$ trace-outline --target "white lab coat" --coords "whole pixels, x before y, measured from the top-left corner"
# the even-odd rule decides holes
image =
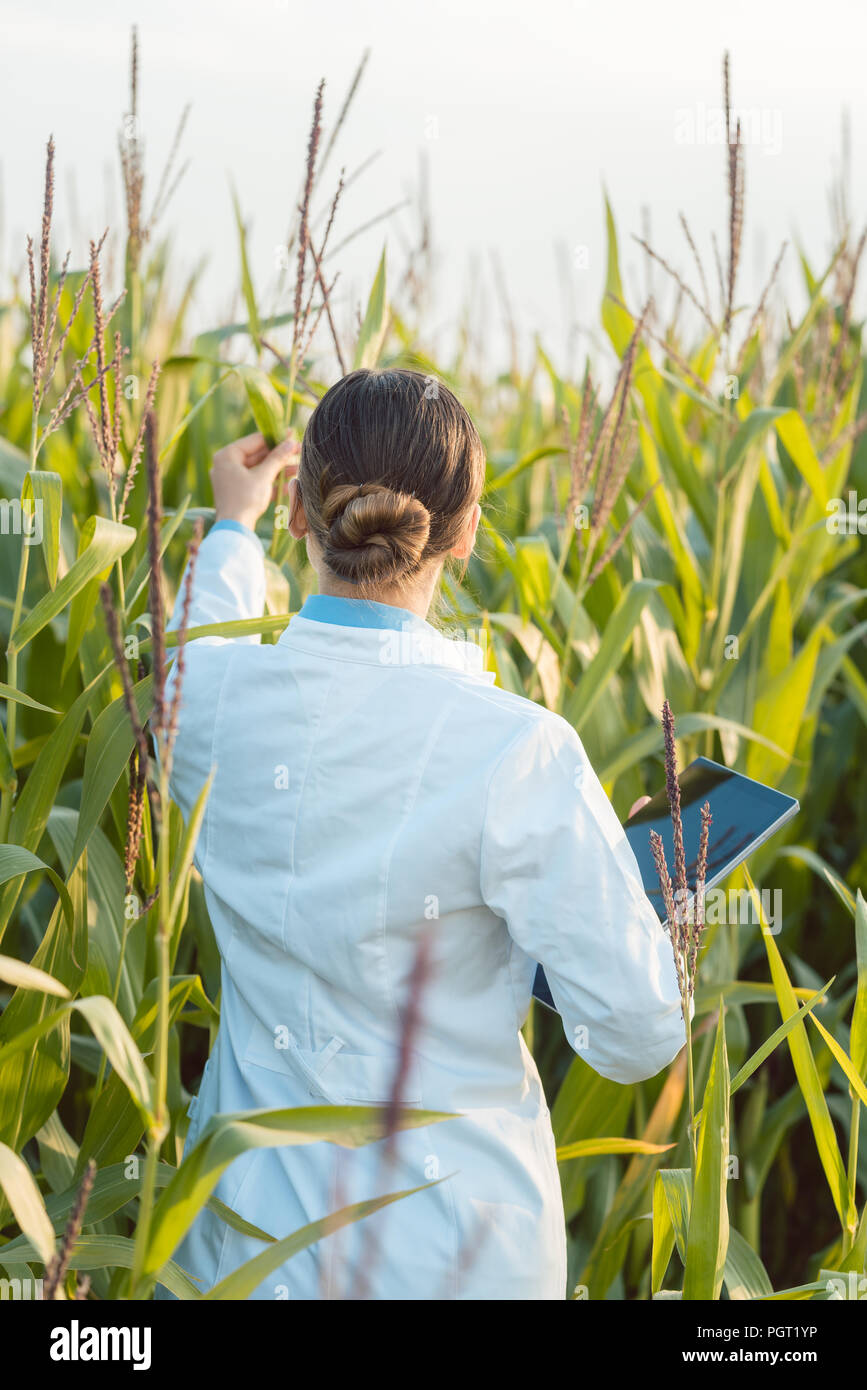
[[[383,1168],[383,1143],[351,1150],[324,1143],[253,1150],[234,1160],[216,1193],[241,1216],[278,1238],[352,1201],[445,1179],[304,1250],[258,1287],[255,1298],[564,1299],[567,1246],[554,1140],[540,1075],[519,1031],[528,1012],[536,960],[542,962],[569,1041],[601,1074],[625,1084],[654,1075],[675,1057],[685,1039],[670,943],[645,895],[629,843],[571,725],[534,703],[496,688],[476,644],[443,639],[421,619],[410,633],[334,625],[296,616],[275,645],[205,638],[189,645],[171,792],[186,816],[214,765],[216,772],[195,854],[222,961],[221,1022],[192,1115],[186,1153],[211,1114],[257,1108],[387,1102],[392,1088],[411,972],[420,938],[429,937],[432,961],[403,1092],[404,1105],[459,1114],[458,1118],[401,1133],[394,1162]],[[191,625],[261,615],[265,597],[264,556],[256,538],[220,528],[202,542],[196,570]],[[205,1290],[264,1247],[205,1210],[175,1256]]]

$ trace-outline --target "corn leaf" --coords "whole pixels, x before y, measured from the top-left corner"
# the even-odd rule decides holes
[[[850,1052],[853,1065],[861,1078],[867,1080],[867,902],[859,889],[856,893],[855,932],[857,967],[857,986],[850,1031]]]
[[[7,955],[0,955],[0,980],[17,988],[34,990],[65,998],[69,998],[69,991],[65,985],[44,971]]]
[[[383,345],[388,324],[387,317],[386,274],[386,254],[384,248],[370,294],[355,353],[353,365],[354,369],[374,367],[377,363]]]
[[[40,599],[17,628],[9,644],[9,650],[20,651],[50,622],[61,614],[77,593],[96,578],[105,576],[113,563],[129,549],[136,539],[135,529],[98,516],[92,516],[85,523],[81,533],[82,550],[78,558],[55,587]]]
[[[53,1258],[55,1247],[54,1233],[46,1211],[42,1197],[27,1164],[6,1144],[0,1143],[0,1183],[19,1226],[45,1265]]]
[[[22,493],[22,499],[29,498],[41,510],[41,542],[49,585],[52,590],[56,586],[60,546],[60,525],[62,510],[62,479],[58,473],[40,470],[29,470],[25,478]]]
[[[727,1187],[729,1143],[729,1076],[725,1037],[724,1011],[720,1010],[714,1052],[706,1088],[697,1152],[694,1193],[690,1213],[683,1290],[684,1300],[718,1300],[724,1274],[729,1238]]]
[[[799,1022],[787,1040],[796,1075],[807,1109],[819,1156],[843,1230],[855,1231],[858,1216],[849,1192],[847,1178],[834,1131],[830,1114],[803,1021]],[[781,1015],[785,1021],[797,1012],[797,1002],[775,939],[767,927],[762,913],[762,932]],[[748,870],[744,869],[746,883],[761,914],[760,899]]]
[[[384,1107],[329,1106],[253,1111],[245,1113],[213,1116],[156,1204],[142,1274],[154,1274],[172,1254],[231,1161],[252,1147],[268,1147],[328,1141],[346,1147],[357,1147],[382,1140],[387,1112]],[[397,1121],[399,1128],[417,1128],[453,1117],[443,1112],[403,1109]]]
[[[296,1231],[289,1236],[275,1243],[228,1275],[203,1296],[206,1300],[236,1300],[249,1298],[260,1283],[295,1255],[335,1231],[362,1220],[382,1208],[436,1185],[439,1181],[369,1199],[341,1209]]]

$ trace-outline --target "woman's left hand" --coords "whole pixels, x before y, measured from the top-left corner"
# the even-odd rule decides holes
[[[630,808],[628,815],[628,818],[630,818],[646,805],[651,799],[651,797],[646,795],[637,799]]]
[[[255,433],[226,445],[215,454],[210,472],[217,520],[234,520],[252,529],[271,501],[273,486],[279,474],[284,470],[297,471],[300,446],[293,438],[287,438],[270,451],[261,433]]]

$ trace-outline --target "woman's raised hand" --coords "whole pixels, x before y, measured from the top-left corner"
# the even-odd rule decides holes
[[[297,470],[300,445],[290,436],[270,451],[261,433],[254,433],[226,445],[215,454],[210,472],[217,520],[234,520],[252,529],[269,504],[277,477],[286,469],[293,475]]]

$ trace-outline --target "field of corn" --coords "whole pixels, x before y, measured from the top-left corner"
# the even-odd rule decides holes
[[[836,250],[821,267],[799,255],[802,290],[786,312],[774,285],[753,305],[739,297],[745,149],[734,121],[722,157],[730,212],[707,268],[683,222],[692,275],[674,273],[668,248],[645,247],[670,291],[664,303],[629,304],[621,279],[615,211],[607,206],[608,278],[600,312],[609,350],[568,381],[540,345],[531,366],[484,377],[470,324],[447,362],[427,355],[424,315],[428,227],[401,277],[372,255],[370,296],[350,334],[337,323],[326,247],[340,223],[339,137],[354,91],[331,111],[319,88],[300,193],[287,188],[286,288],[279,314],[263,310],[238,202],[239,316],[192,335],[185,324],[193,292],[169,290],[171,250],[159,227],[181,157],[176,149],[162,179],[145,177],[137,111],[136,52],[120,147],[127,225],[94,235],[89,264],[68,266],[52,234],[55,150],[49,145],[43,218],[0,305],[0,632],[4,651],[0,740],[0,1273],[4,1297],[146,1299],[160,1283],[183,1300],[201,1296],[173,1255],[196,1212],[207,1202],[231,1225],[241,1219],[212,1196],[220,1173],[250,1144],[369,1143],[402,1122],[391,1110],[325,1107],[302,1125],[289,1112],[213,1118],[181,1165],[188,1108],[219,1025],[219,962],[192,854],[197,824],[184,825],[166,790],[172,719],[159,697],[176,634],[161,635],[191,545],[212,516],[208,475],[214,449],[256,428],[274,440],[302,427],[311,407],[337,376],[357,365],[410,365],[452,385],[477,421],[489,455],[482,541],[464,576],[447,575],[437,621],[482,640],[500,685],[557,709],[577,730],[619,814],[665,782],[664,701],[672,708],[679,766],[702,753],[799,798],[802,812],[730,878],[727,919],[683,924],[684,991],[695,990],[690,1045],[663,1075],[628,1087],[601,1078],[567,1045],[558,1018],[535,1005],[524,1029],[551,1102],[569,1233],[569,1294],[576,1299],[821,1299],[865,1296],[867,1267],[867,904],[867,597],[867,422],[862,331],[853,306],[862,249],[841,194],[831,209]],[[259,529],[268,550],[269,608],[263,619],[214,629],[275,639],[313,586],[303,547],[288,536],[279,493]],[[323,1236],[321,1227],[260,1233],[263,1255],[212,1290],[211,1298],[242,1298],[293,1253]],[[689,970],[690,940],[700,937],[696,970]],[[348,1208],[331,1225],[364,1218]]]

